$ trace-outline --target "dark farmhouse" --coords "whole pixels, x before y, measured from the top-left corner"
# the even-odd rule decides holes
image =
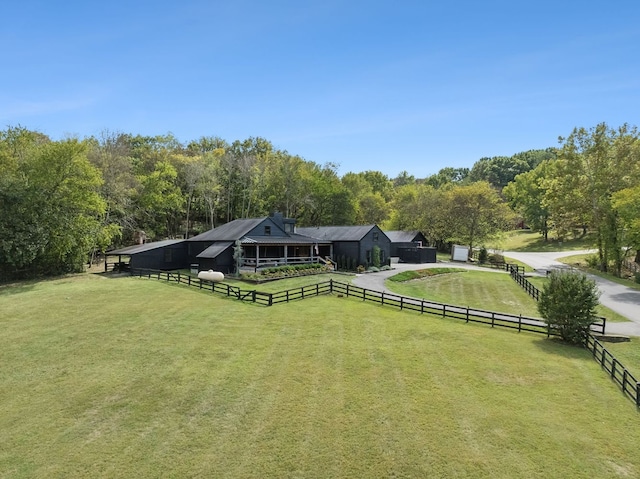
[[[372,265],[373,259],[372,255],[374,246],[378,246],[380,250],[380,260],[382,265],[389,264],[391,241],[377,225],[367,225],[365,226],[330,226],[297,228],[297,232],[303,235],[314,238],[320,243],[332,243],[333,251],[331,257],[336,261],[340,262],[341,257],[353,259],[357,265],[367,267]]]
[[[271,216],[253,219],[238,219],[186,240],[189,258],[199,265],[200,270],[211,269],[227,273],[233,271],[234,266],[233,251],[236,241],[240,241],[243,251],[243,266],[255,268],[288,264],[312,263],[320,261],[319,247],[326,251],[329,257],[331,253],[331,242],[323,242],[295,233],[295,220],[277,213]]]
[[[136,269],[141,268],[163,270],[196,268],[200,271],[209,269],[229,273],[235,270],[234,248],[238,241],[242,247],[243,257],[243,267],[257,269],[261,267],[334,261],[337,262],[340,257],[349,259],[354,269],[356,265],[372,266],[374,246],[380,247],[380,264],[389,264],[391,241],[377,225],[296,228],[295,219],[285,218],[278,212],[270,216],[252,219],[238,219],[185,240],[167,240],[132,246],[107,252],[107,258],[112,258],[110,263],[117,256],[117,264],[129,266]]]

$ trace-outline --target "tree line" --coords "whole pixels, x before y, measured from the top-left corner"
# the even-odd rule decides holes
[[[238,218],[260,217],[276,211],[297,219],[300,226],[378,224],[387,229],[420,229],[433,245],[443,247],[452,242],[476,246],[514,225],[516,213],[545,236],[553,225],[562,235],[578,224],[599,230],[605,258],[612,258],[612,240],[605,225],[607,212],[615,211],[621,228],[634,225],[624,221],[636,212],[635,195],[621,187],[632,183],[631,157],[638,152],[636,129],[625,127],[616,134],[606,127],[597,151],[608,141],[614,145],[620,162],[628,161],[629,178],[608,187],[623,192],[586,213],[587,197],[578,202],[576,188],[585,193],[581,185],[564,177],[567,170],[582,165],[591,154],[584,141],[593,137],[595,130],[575,130],[560,148],[526,151],[509,157],[480,158],[471,168],[447,168],[420,180],[404,170],[393,179],[378,171],[350,172],[339,176],[337,164],[319,164],[275,147],[265,138],[251,138],[229,142],[214,135],[183,143],[171,135],[147,136],[109,132],[94,137],[53,140],[39,132],[20,127],[10,127],[0,133],[0,271],[5,276],[53,274],[79,270],[91,256],[115,246],[131,244],[143,233],[148,240],[188,237]],[[592,197],[602,192],[607,175],[600,171],[600,180],[593,185]],[[563,194],[572,202],[560,201]]]

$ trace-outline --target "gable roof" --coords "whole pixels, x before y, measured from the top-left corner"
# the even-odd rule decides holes
[[[394,243],[405,242],[405,243],[414,241],[415,237],[421,233],[418,231],[401,231],[397,230],[395,231],[386,231],[384,232],[390,240]]]
[[[296,232],[303,235],[322,240],[337,241],[358,241],[365,237],[376,225],[366,225],[362,226],[330,226],[297,228]]]
[[[261,223],[267,219],[267,217],[262,218],[248,219],[237,219],[188,239],[187,241],[234,241],[240,239]]]
[[[105,252],[108,255],[131,255],[144,252],[178,243],[186,241],[182,239],[171,239],[169,240],[165,240],[153,242],[146,243],[139,245],[134,245],[115,250]]]

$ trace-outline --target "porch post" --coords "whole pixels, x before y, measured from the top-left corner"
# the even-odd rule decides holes
[[[260,244],[256,243],[256,260],[254,270],[254,272],[257,272],[257,269],[259,265],[259,257],[260,259],[259,250],[259,245]]]
[[[285,244],[284,249],[284,260],[285,264],[288,264],[288,250],[289,246]]]

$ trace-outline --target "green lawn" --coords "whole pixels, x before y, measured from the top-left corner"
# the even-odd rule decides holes
[[[568,238],[561,242],[554,239],[554,233],[549,233],[549,241],[545,242],[539,233],[527,230],[517,230],[506,235],[499,246],[505,251],[519,251],[534,252],[557,251],[565,251],[594,248],[595,242],[594,236],[591,234],[578,238]]]
[[[462,272],[458,272],[427,277],[402,283],[387,281],[386,286],[391,290],[399,294],[437,302],[462,306],[468,306],[473,308],[527,316],[539,317],[536,302],[505,272],[476,271],[468,270]]]
[[[385,308],[345,298],[323,297],[266,308],[155,280],[85,275],[0,288],[0,404],[0,477],[244,477],[450,477],[463,478],[564,477],[637,477],[640,473],[638,412],[585,351],[534,335],[494,329]]]
[[[352,274],[326,273],[323,274],[311,275],[280,279],[273,281],[267,281],[259,283],[240,281],[229,277],[225,279],[225,283],[239,287],[243,289],[274,293],[290,289],[298,288],[309,285],[327,281],[331,279],[345,283],[350,283],[355,276]]]

